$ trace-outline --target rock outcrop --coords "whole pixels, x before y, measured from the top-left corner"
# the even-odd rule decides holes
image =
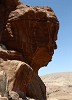
[[[14,91],[18,93],[21,98],[25,99],[27,95],[27,97],[35,98],[39,100],[45,100],[46,96],[46,92],[45,91],[46,89],[44,84],[38,76],[39,75],[36,75],[33,71],[33,70],[30,66],[25,63],[21,61],[14,60],[10,60],[4,61],[2,58],[0,61],[0,71],[4,70],[5,72],[6,74],[7,72],[8,87],[8,91]]]
[[[6,19],[4,14],[2,17],[4,17],[6,22],[5,27],[1,33],[1,40],[3,44],[7,47],[7,49],[13,50],[21,52],[24,57],[26,63],[27,63],[33,68],[35,72],[39,72],[38,71],[39,68],[44,66],[48,64],[48,61],[49,63],[51,59],[54,52],[54,48],[55,50],[57,47],[55,42],[57,39],[57,34],[59,26],[58,25],[58,21],[54,13],[51,8],[45,7],[46,8],[40,7],[28,7],[30,6],[19,4],[21,5],[19,5],[13,9],[13,10],[9,8],[11,12],[10,12],[7,10],[4,12],[9,13],[7,17],[6,15],[7,18]]]
[[[39,77],[37,73],[40,68],[47,65],[51,60],[54,53],[54,49],[58,48],[57,47],[56,43],[58,30],[59,28],[59,23],[52,9],[48,7],[32,7],[21,3],[17,0],[0,0],[0,71],[5,71],[8,81],[8,90],[17,92],[21,98],[26,98],[26,96],[29,97],[39,100],[46,100],[46,88],[44,84]]]

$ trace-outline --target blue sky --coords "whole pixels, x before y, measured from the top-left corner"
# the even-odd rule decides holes
[[[51,7],[54,11],[60,23],[60,28],[58,34],[58,38],[57,43],[58,47],[56,51],[55,49],[55,52],[51,62],[49,63],[47,67],[42,68],[39,70],[39,74],[40,76],[42,75],[58,72],[72,72],[72,0],[20,0],[24,3],[32,6],[47,6]]]

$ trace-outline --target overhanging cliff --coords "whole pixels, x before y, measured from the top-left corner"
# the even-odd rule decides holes
[[[0,66],[3,66],[3,68],[0,68],[1,70],[4,69],[8,76],[9,81],[10,79],[9,88],[12,90],[17,91],[21,96],[21,92],[26,93],[26,95],[31,97],[36,98],[39,100],[45,100],[45,87],[41,80],[38,76],[37,74],[39,69],[42,67],[47,65],[51,60],[54,53],[54,49],[57,49],[56,41],[57,39],[57,35],[59,27],[59,23],[57,18],[55,15],[55,14],[51,8],[47,7],[34,7],[26,5],[21,3],[17,0],[1,0],[0,3],[0,57],[1,61],[0,62]],[[36,90],[34,89],[33,91],[35,92],[32,92],[33,86],[36,86]],[[11,70],[14,74],[13,78],[10,72]],[[23,82],[25,85],[25,82],[27,86],[23,87]],[[32,80],[28,81],[26,78],[27,76],[29,80],[30,79]],[[31,74],[29,77],[29,70]],[[39,92],[40,93],[36,94],[38,90]],[[16,68],[13,71],[12,69]],[[15,78],[14,79],[14,80],[11,79]],[[10,83],[12,82],[13,84]],[[38,97],[36,96],[39,95]],[[20,66],[19,64],[20,62]],[[22,81],[22,85],[21,83]],[[38,83],[38,87],[37,85]]]

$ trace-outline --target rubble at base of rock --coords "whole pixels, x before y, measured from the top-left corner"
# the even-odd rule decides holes
[[[6,75],[6,80],[3,73],[2,78],[0,78],[0,79],[4,80],[2,81],[0,81],[0,86],[2,82],[6,85],[1,86],[0,90],[2,98],[1,96],[0,99],[3,100],[8,100],[6,99],[13,100],[25,100],[23,99],[30,100],[46,100],[46,88],[44,84],[38,75],[38,70],[42,67],[47,65],[51,60],[54,53],[54,49],[57,49],[56,41],[57,39],[57,35],[59,27],[59,23],[57,18],[55,15],[55,14],[51,8],[47,7],[34,7],[23,4],[20,1],[16,0],[0,0],[0,74],[3,70]],[[8,94],[4,96],[5,93],[3,92],[7,92]],[[29,98],[33,98],[34,99],[29,99]],[[0,76],[1,77],[1,74]]]

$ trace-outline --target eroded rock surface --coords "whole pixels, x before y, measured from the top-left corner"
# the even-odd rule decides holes
[[[20,4],[21,5],[17,5],[14,9],[15,10],[13,10],[9,8],[11,10],[10,12],[7,10],[4,12],[9,13],[6,20],[5,20],[6,22],[5,27],[3,31],[1,31],[1,40],[3,44],[8,48],[6,49],[15,50],[21,52],[24,57],[26,63],[27,63],[32,67],[35,72],[39,72],[38,71],[39,68],[44,66],[48,64],[52,58],[53,52],[54,54],[54,49],[56,49],[57,48],[55,40],[56,42],[57,38],[57,34],[59,26],[58,20],[57,19],[54,13],[51,8],[47,7],[30,7],[26,5]],[[5,18],[5,15],[2,16]]]
[[[26,96],[39,100],[46,100],[46,88],[44,84],[39,77],[37,73],[38,73],[39,68],[40,68],[47,65],[51,60],[54,53],[54,49],[58,48],[57,47],[56,43],[58,30],[59,28],[59,23],[52,9],[48,7],[32,7],[21,3],[17,0],[0,0],[0,71],[5,71],[6,75],[7,73],[7,78],[9,83],[8,88],[9,91],[13,91],[12,90],[18,93],[21,98],[26,98]]]
[[[1,58],[0,67],[0,71],[4,70],[7,74],[8,84],[9,84],[8,89],[9,91],[13,91],[12,90],[16,92],[21,96],[19,97],[25,98],[27,96],[33,98],[35,98],[39,100],[41,100],[39,99],[44,100],[46,98],[45,94],[46,96],[45,89],[46,89],[44,84],[38,76],[38,75],[35,74],[30,66],[23,62],[14,60],[10,61],[11,60],[3,61]]]

